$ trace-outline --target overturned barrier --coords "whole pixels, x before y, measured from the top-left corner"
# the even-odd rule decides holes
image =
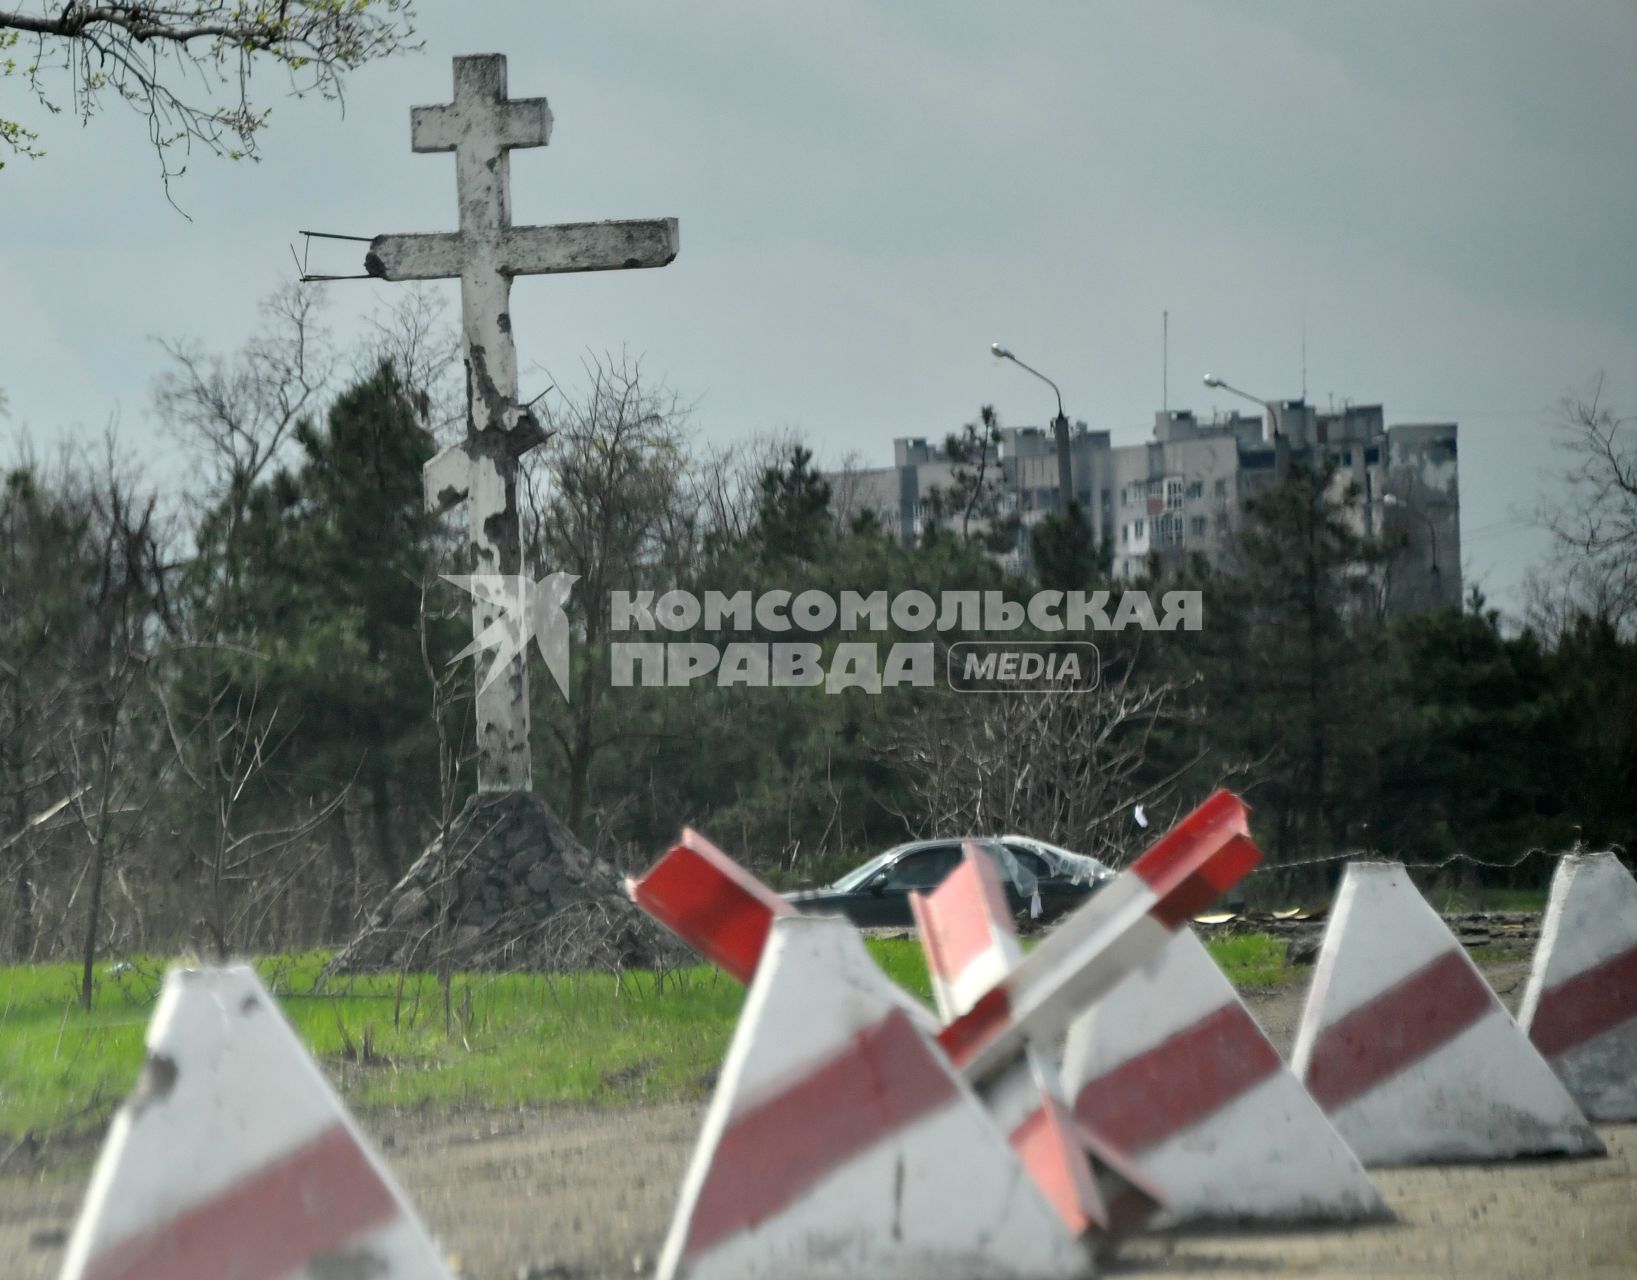
[[[773,921],[693,1157],[659,1265],[658,1276],[724,1280],[757,1277],[1068,1277],[1086,1274],[1086,1256],[1004,1141],[970,1089],[905,1010],[900,993],[874,964],[855,929],[836,918],[780,916]]]
[[[1249,840],[1246,809],[1231,793],[1218,792],[1151,848],[1127,872],[1064,920],[1039,949],[1019,959],[994,926],[1007,916],[997,903],[967,919],[977,931],[969,938],[941,937],[930,944],[942,950],[941,1006],[951,1019],[938,1033],[938,1044],[990,1108],[991,1122],[1010,1139],[1065,1224],[1103,1245],[1147,1219],[1160,1194],[1119,1148],[1073,1122],[1048,1059],[1030,1048],[1035,1044],[1052,1048],[1080,1004],[1104,993],[1131,967],[1157,951],[1187,919],[1249,871],[1261,857]],[[789,917],[785,903],[694,832],[684,832],[683,840],[629,888],[633,897],[696,948],[738,975],[760,973],[760,944]],[[882,977],[910,1024],[923,1029],[937,1022]]]
[[[168,975],[147,1036],[148,1059],[137,1088],[112,1123],[66,1254],[61,1280],[273,1280],[285,1276],[370,1277],[376,1280],[449,1280],[449,1273],[406,1199],[347,1114],[252,969],[244,967],[172,970]]]
[[[1088,1129],[1129,1154],[1139,1168],[1166,1192],[1169,1221],[1238,1220],[1293,1222],[1361,1220],[1390,1217],[1386,1204],[1349,1146],[1282,1060],[1201,942],[1185,928],[1152,961],[1126,976],[1114,989],[1074,1021],[1068,1034],[1061,1071],[1078,1120]]]
[[[1347,868],[1321,949],[1292,1055],[1292,1068],[1366,1165],[1496,1159],[1535,1154],[1601,1154],[1605,1148],[1554,1073],[1505,1009],[1455,937],[1414,886],[1400,863],[1354,863]]]
[[[1225,791],[1217,791],[1113,881],[1059,923],[1056,929],[940,1033],[940,1041],[970,1080],[980,1082],[1004,1068],[1031,1041],[1053,1046],[1077,1014],[1107,993],[1132,968],[1155,956],[1177,930],[1255,867],[1262,856],[1248,837],[1248,810],[1238,798]]]
[[[643,878],[626,880],[628,894],[643,909],[705,957],[745,984],[750,982],[774,918],[797,914],[783,898],[696,831],[686,827],[677,843]]]
[[[1519,1014],[1519,1023],[1590,1119],[1605,1121],[1637,1121],[1637,881],[1613,853],[1563,856],[1555,871],[1540,939]]]
[[[1025,1166],[1074,1235],[1087,1235],[1104,1247],[1144,1225],[1160,1205],[1162,1196],[1115,1145],[1090,1137],[1071,1113],[1054,1063],[1043,1051],[1032,1047],[1009,1066],[984,1082],[979,1091],[994,1119]],[[909,901],[926,956],[930,981],[938,1011],[946,1023],[965,1014],[1020,961],[1023,954],[995,863],[976,845],[967,844],[962,863],[930,894],[911,893]]]

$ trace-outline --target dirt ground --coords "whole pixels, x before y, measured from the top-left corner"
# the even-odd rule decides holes
[[[624,1112],[546,1109],[430,1114],[371,1113],[362,1119],[461,1271],[470,1280],[575,1280],[642,1275],[652,1270],[704,1107],[694,1104],[645,1107]],[[1298,1232],[1245,1231],[1151,1235],[1132,1241],[1108,1272],[1125,1277],[1196,1275],[1222,1280],[1267,1276],[1555,1278],[1637,1276],[1637,1125],[1601,1127],[1611,1154],[1600,1160],[1558,1160],[1376,1171],[1374,1177],[1399,1217],[1398,1223],[1354,1229]],[[27,1169],[0,1170],[0,1278],[34,1280],[54,1278],[94,1151],[90,1142],[46,1152]],[[1288,1049],[1300,1011],[1302,987],[1246,993],[1253,1010],[1281,1049]],[[1491,968],[1488,976],[1511,1005],[1521,993],[1524,965],[1516,963]]]

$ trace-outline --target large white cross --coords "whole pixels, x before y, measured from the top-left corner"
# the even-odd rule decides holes
[[[455,57],[453,103],[412,108],[412,147],[415,152],[455,151],[460,230],[454,233],[383,235],[372,240],[365,264],[370,275],[393,281],[460,278],[468,402],[467,439],[435,456],[423,471],[428,505],[439,512],[467,502],[474,575],[520,575],[522,552],[516,499],[517,459],[544,438],[537,423],[517,401],[517,372],[509,305],[510,281],[517,275],[660,267],[672,262],[679,248],[675,218],[512,227],[509,203],[509,151],[548,144],[553,117],[544,98],[508,100],[504,55]],[[499,678],[484,684],[481,659],[477,705],[479,790],[528,790],[532,788],[528,724],[527,639],[524,634],[520,655]],[[473,635],[479,638],[496,622],[524,625],[525,610],[503,608],[495,591],[474,592]]]

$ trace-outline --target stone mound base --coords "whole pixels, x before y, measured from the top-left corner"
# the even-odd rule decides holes
[[[325,968],[324,975],[398,969],[572,970],[656,967],[687,960],[685,949],[629,900],[618,872],[605,860],[593,857],[539,798],[530,793],[508,792],[473,795],[449,829],[447,845],[436,839],[375,909],[356,937]]]

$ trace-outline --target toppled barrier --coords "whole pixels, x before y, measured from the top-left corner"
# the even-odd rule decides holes
[[[1103,1243],[1147,1218],[1160,1194],[1119,1149],[1071,1122],[1048,1059],[1030,1046],[1053,1046],[1079,1008],[1106,992],[1131,968],[1157,952],[1185,921],[1249,871],[1261,857],[1248,838],[1247,812],[1237,797],[1219,791],[1152,847],[1128,871],[1066,918],[1037,950],[1019,959],[994,930],[995,903],[967,919],[977,927],[970,955],[959,959],[954,937],[942,939],[949,962],[942,1003],[951,1019],[936,1036],[949,1061],[991,1108],[986,1122],[1012,1139],[1063,1223]],[[682,841],[628,888],[635,899],[706,955],[720,960],[732,973],[761,975],[766,939],[791,922],[783,902],[693,832],[685,832]],[[924,1027],[931,1016],[900,993],[899,1008],[910,1025]],[[688,1252],[674,1230],[670,1261],[679,1268]],[[761,1140],[776,1143],[778,1135],[764,1130]],[[836,924],[857,940],[850,924]]]
[[[1087,1135],[1067,1104],[1055,1064],[1048,1054],[1031,1046],[1017,1060],[984,1081],[979,1090],[997,1125],[1070,1231],[1106,1247],[1148,1222],[1163,1199],[1115,1145]],[[938,1011],[946,1023],[964,1015],[1020,961],[1023,953],[995,863],[976,845],[967,844],[963,861],[931,894],[911,893],[909,901],[926,955],[930,981]]]

